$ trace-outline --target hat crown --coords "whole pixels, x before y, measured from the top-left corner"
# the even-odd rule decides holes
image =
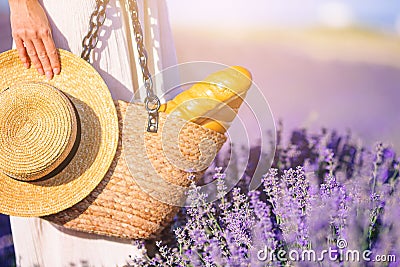
[[[0,142],[0,171],[12,178],[24,181],[32,181],[42,178],[50,173],[60,165],[67,157],[71,151],[76,140],[77,130],[77,119],[74,107],[67,97],[60,91],[50,85],[39,83],[27,83],[13,86],[5,90],[0,93]]]

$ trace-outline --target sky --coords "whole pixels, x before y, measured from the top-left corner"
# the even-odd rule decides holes
[[[361,25],[374,28],[390,30],[400,30],[400,0],[300,0],[249,0],[245,1],[233,0],[204,0],[200,1],[194,0],[168,0],[171,23],[179,25],[196,26],[207,25],[218,27],[258,27],[262,26],[267,27],[300,27],[321,24],[336,27],[346,26],[350,24]]]
[[[380,29],[395,30],[400,27],[400,0],[300,0],[296,1],[292,0],[249,0],[245,1],[233,0],[204,0],[200,1],[194,0],[168,0],[170,18],[173,24],[182,25],[200,25],[211,24],[217,27],[235,26],[240,27],[244,26],[257,27],[261,26],[272,27],[276,26],[281,27],[301,27],[318,24],[323,24],[328,26],[339,27],[353,24]]]
[[[350,25],[359,25],[379,29],[400,32],[400,0],[245,0],[166,0],[169,7],[170,18],[171,22],[174,26],[183,26],[190,27],[194,26],[233,27],[304,27],[312,25],[323,25],[335,27],[340,27]],[[0,0],[0,10],[4,12],[7,4],[7,0]]]

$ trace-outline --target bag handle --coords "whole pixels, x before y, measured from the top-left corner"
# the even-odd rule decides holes
[[[141,67],[144,85],[146,90],[145,107],[148,113],[148,119],[147,130],[148,132],[157,133],[158,129],[159,111],[161,104],[159,98],[154,94],[152,77],[148,68],[148,59],[147,52],[144,45],[144,40],[142,28],[139,18],[137,0],[128,0],[128,9],[130,14],[139,56],[139,63]],[[96,0],[96,7],[90,18],[89,25],[89,31],[82,41],[83,50],[80,57],[82,58],[90,63],[90,53],[97,45],[99,38],[99,28],[103,25],[106,18],[106,7],[110,0]]]

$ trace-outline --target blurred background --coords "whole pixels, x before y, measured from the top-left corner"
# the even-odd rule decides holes
[[[394,0],[379,1],[375,0],[306,0],[298,1],[264,0],[235,1],[225,0],[214,1],[210,0],[192,1],[168,0],[169,10],[179,61],[209,60],[229,65],[243,65],[251,70],[255,82],[268,101],[275,119],[282,119],[286,134],[296,127],[306,127],[312,131],[325,127],[344,132],[349,129],[367,145],[373,145],[378,141],[383,141],[400,149],[400,112],[399,108],[400,86],[400,1]]]
[[[378,140],[394,146],[400,152],[400,0],[305,0],[299,1],[277,0],[207,0],[197,1],[167,0],[172,28],[179,62],[200,61],[211,61],[228,65],[241,65],[246,67],[252,72],[255,83],[264,95],[268,102],[276,120],[282,120],[286,133],[295,128],[305,127],[311,131],[318,131],[323,127],[336,129],[342,133],[349,130],[367,146],[374,145]],[[9,22],[9,12],[6,0],[0,0],[0,52],[11,48],[11,36]],[[12,244],[8,221],[0,214],[0,231],[0,253],[12,253],[7,250]]]

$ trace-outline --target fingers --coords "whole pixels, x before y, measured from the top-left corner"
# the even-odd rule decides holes
[[[27,53],[25,46],[24,48],[24,44],[22,40],[23,39],[17,38],[15,40],[16,46],[21,62],[24,64],[25,68],[29,68],[30,66],[30,62]]]
[[[20,59],[26,68],[29,68],[31,64],[36,68],[39,74],[44,75],[49,79],[52,79],[54,75],[59,75],[61,67],[58,53],[53,40],[50,33],[48,34],[41,37],[43,38],[34,38],[23,41],[22,38],[14,38]]]
[[[45,47],[51,66],[52,70],[55,75],[58,75],[60,72],[61,67],[60,64],[59,57],[57,52],[56,47],[52,38],[51,39],[51,35],[48,35],[47,37],[43,39],[43,43]]]
[[[25,41],[26,50],[29,57],[31,61],[31,64],[38,70],[39,74],[44,75],[44,71],[36,50],[36,49],[32,41]]]
[[[33,44],[35,48],[37,56],[38,60],[39,59],[42,70],[41,72],[38,67],[39,73],[45,72],[44,73],[48,79],[52,79],[53,77],[53,72],[49,57],[48,57],[45,46],[43,43],[44,42],[40,39],[33,39]]]

